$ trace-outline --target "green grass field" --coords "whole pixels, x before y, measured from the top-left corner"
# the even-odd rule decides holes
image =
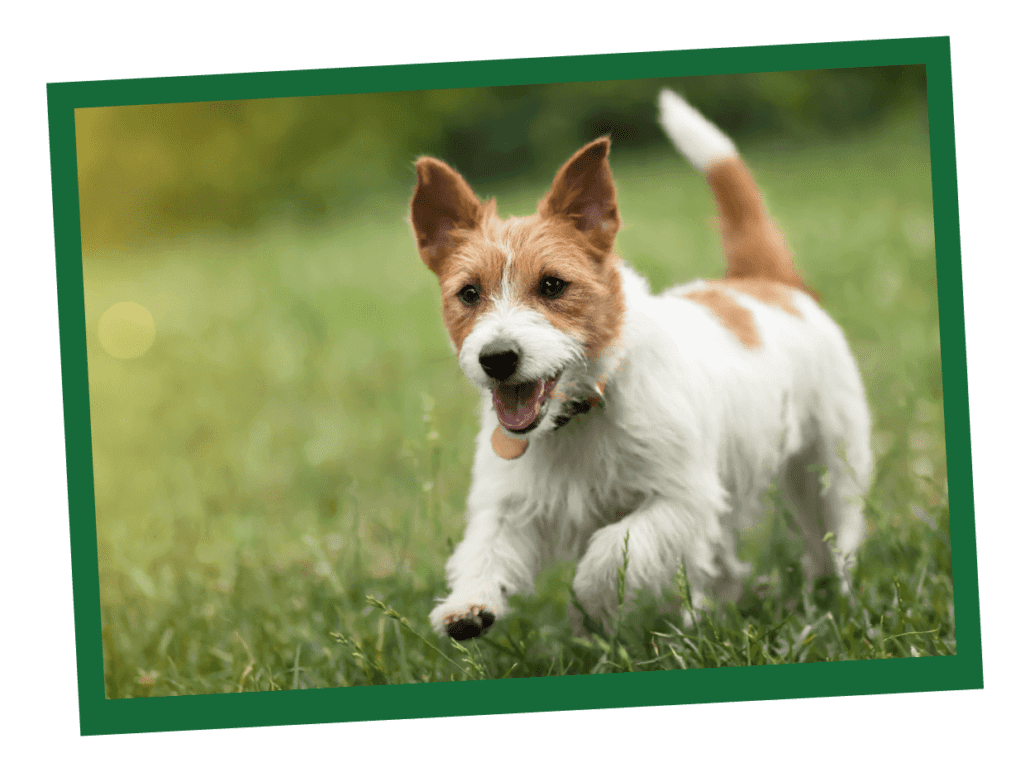
[[[573,566],[560,564],[540,575],[535,596],[515,599],[515,612],[483,638],[462,645],[438,639],[427,624],[434,597],[444,594],[443,564],[461,534],[476,424],[474,392],[459,373],[443,332],[435,280],[418,259],[405,220],[410,187],[391,180],[318,231],[271,225],[241,237],[198,236],[138,254],[88,254],[85,263],[86,311],[106,692],[112,698],[585,673],[954,654],[955,648],[929,149],[924,126],[916,117],[842,140],[801,148],[744,148],[771,207],[792,243],[804,276],[848,334],[864,376],[875,420],[877,471],[867,506],[869,537],[860,554],[854,597],[811,598],[800,589],[800,545],[778,507],[742,547],[756,569],[742,603],[683,631],[674,618],[626,613],[616,636],[573,639],[565,617]],[[703,179],[670,151],[626,154],[615,148],[612,162],[624,224],[617,248],[656,288],[723,271],[713,205]],[[141,357],[119,360],[102,348],[97,332],[100,314],[119,301],[135,301],[153,313],[157,339]],[[501,215],[531,212],[551,180],[541,177],[477,192],[498,197]]]

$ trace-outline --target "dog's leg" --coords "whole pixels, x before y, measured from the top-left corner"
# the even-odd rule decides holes
[[[509,611],[508,597],[513,594],[532,591],[534,578],[540,567],[540,553],[539,534],[532,524],[516,525],[506,515],[503,503],[469,512],[469,523],[463,539],[446,564],[447,580],[451,593],[430,613],[430,621],[438,633],[446,633],[458,640],[476,637]]]
[[[783,476],[783,487],[792,506],[792,517],[805,542],[803,567],[807,581],[818,589],[819,583],[827,577],[838,577],[845,592],[850,584],[850,570],[865,532],[863,508],[870,472],[868,441],[853,435],[851,446],[836,440],[834,451],[825,446],[833,441],[826,438],[789,461]]]
[[[695,517],[683,503],[664,499],[655,499],[616,523],[601,528],[592,536],[578,565],[573,584],[575,598],[589,617],[602,624],[610,633],[618,613],[618,569],[625,564],[625,603],[632,603],[641,590],[649,591],[660,601],[663,591],[675,586],[674,578],[681,564],[685,566],[694,606],[707,607],[710,595],[729,600],[749,567],[738,561],[734,553],[732,535],[726,533],[718,515],[713,510],[707,518]],[[583,628],[578,613],[571,613],[573,628]]]

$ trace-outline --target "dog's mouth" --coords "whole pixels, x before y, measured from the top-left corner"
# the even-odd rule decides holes
[[[501,425],[512,433],[526,433],[537,425],[543,414],[547,403],[560,376],[561,372],[549,378],[542,378],[536,381],[517,384],[501,384],[492,390],[494,407]]]

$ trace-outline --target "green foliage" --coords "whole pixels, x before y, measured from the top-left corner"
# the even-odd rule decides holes
[[[130,255],[115,251],[87,255],[84,271],[106,687],[108,697],[189,694],[954,654],[955,642],[928,145],[919,115],[846,140],[821,140],[788,154],[756,141],[748,158],[797,254],[803,274],[845,329],[860,361],[875,419],[876,479],[866,505],[869,536],[860,553],[853,592],[806,591],[800,575],[801,545],[773,494],[768,521],[746,537],[741,556],[756,566],[741,603],[712,612],[694,608],[683,571],[672,588],[693,624],[624,602],[617,631],[574,638],[567,620],[573,565],[559,565],[540,575],[535,596],[514,598],[514,612],[479,639],[459,644],[437,638],[426,620],[435,598],[444,594],[443,565],[461,531],[476,428],[475,393],[461,378],[443,333],[435,281],[420,263],[402,217],[408,183],[380,181],[381,190],[331,226],[308,229],[270,223],[242,238],[195,237]],[[722,272],[718,235],[707,224],[715,209],[702,179],[667,150],[619,151],[612,156],[624,226],[618,249],[657,286]],[[141,303],[153,313],[158,338],[138,359],[114,359],[98,343],[97,318],[123,299]],[[501,212],[530,211],[543,190],[536,179],[497,189]]]
[[[436,155],[459,167],[473,184],[491,184],[521,174],[549,175],[577,146],[607,133],[619,148],[637,148],[666,143],[655,121],[657,92],[665,85],[681,91],[736,138],[746,142],[769,135],[793,143],[863,128],[901,108],[925,107],[925,72],[922,66],[889,67],[424,91],[79,109],[76,114],[83,241],[87,248],[133,244],[212,229],[243,233],[269,217],[325,226],[342,212],[359,211],[390,181],[411,185],[413,160],[421,154]]]

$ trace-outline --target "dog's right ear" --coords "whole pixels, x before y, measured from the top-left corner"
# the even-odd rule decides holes
[[[411,205],[411,219],[421,258],[432,271],[438,274],[443,264],[459,242],[458,232],[474,229],[480,222],[484,211],[484,206],[461,175],[443,162],[429,157],[421,157],[416,163],[418,182]]]

